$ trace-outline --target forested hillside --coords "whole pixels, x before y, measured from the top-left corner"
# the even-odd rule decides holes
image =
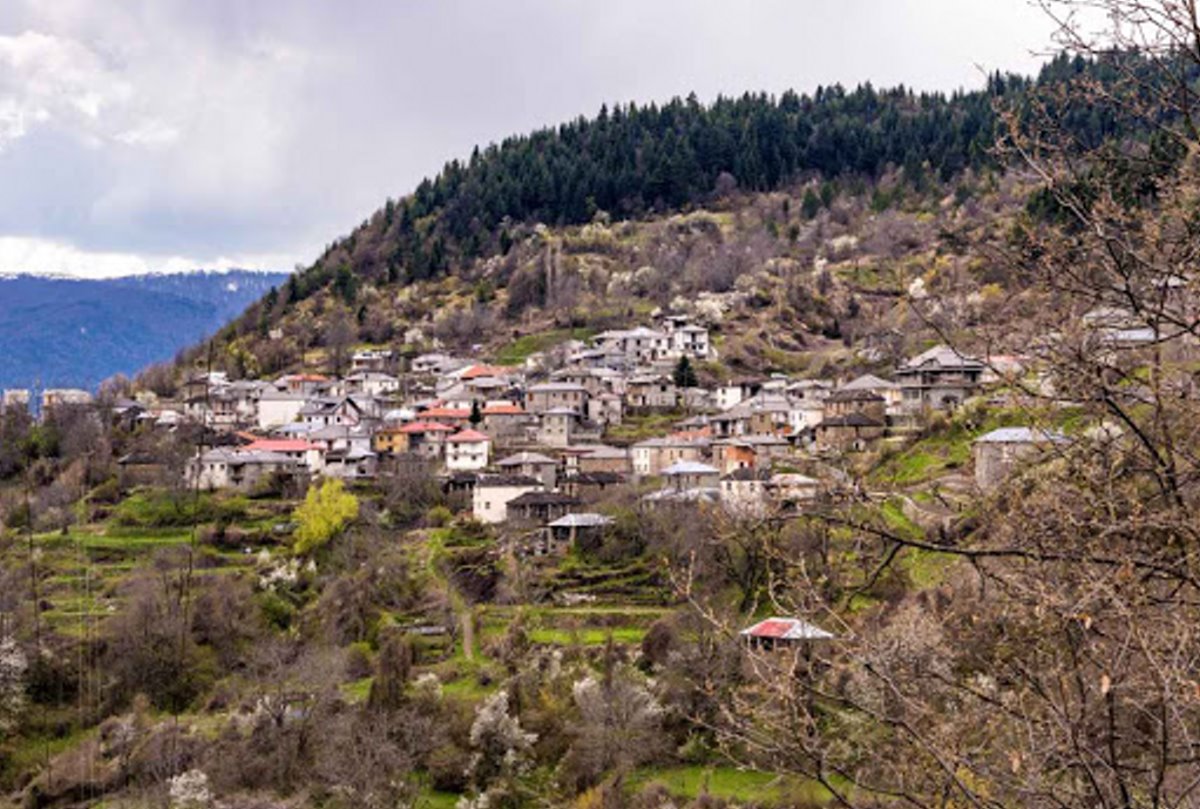
[[[932,204],[951,193],[959,204],[991,188],[1005,158],[994,150],[1001,132],[996,105],[1015,111],[1032,106],[1031,91],[1082,148],[1094,147],[1116,131],[1146,132],[1145,122],[1121,120],[1111,107],[1078,103],[1055,92],[1076,79],[1112,84],[1123,74],[1122,61],[1059,57],[1047,64],[1036,80],[993,74],[984,89],[950,95],[832,86],[811,94],[752,95],[702,104],[693,99],[601,109],[600,114],[477,149],[467,161],[453,161],[406,196],[389,201],[347,236],[333,242],[319,258],[218,335],[216,361],[235,374],[247,367],[274,371],[297,365],[306,347],[347,340],[380,343],[402,340],[406,328],[424,323],[420,336],[428,339],[433,321],[443,316],[420,291],[404,306],[391,292],[451,275],[472,288],[475,301],[440,298],[441,305],[478,315],[502,332],[528,312],[534,317],[523,329],[590,325],[543,317],[546,309],[562,309],[563,289],[597,282],[571,256],[597,232],[585,231],[562,251],[549,250],[538,226],[608,226],[699,209],[732,212],[758,193],[781,191],[781,212],[759,222],[786,253],[806,226],[852,197],[868,214]],[[658,284],[659,297],[729,289],[749,260],[740,259],[716,278],[670,290]],[[650,264],[634,251],[622,269],[633,273]],[[286,346],[264,340],[273,327],[289,336]],[[319,292],[332,306],[299,307]],[[1050,216],[1046,201],[1033,198],[1032,210]],[[1135,71],[1148,70],[1134,57],[1127,58]],[[767,258],[760,246],[751,255]]]
[[[1035,83],[1018,76],[992,75],[984,89],[951,94],[917,93],[903,87],[881,90],[865,85],[849,90],[836,85],[807,94],[748,94],[703,105],[692,96],[664,103],[603,108],[594,119],[581,119],[475,150],[468,160],[449,162],[435,178],[421,183],[412,193],[390,201],[349,236],[334,243],[295,285],[299,298],[327,282],[345,265],[358,277],[378,281],[423,279],[444,272],[453,264],[508,248],[511,225],[530,222],[561,225],[588,223],[600,210],[617,219],[689,207],[737,187],[749,191],[771,191],[809,174],[829,179],[851,174],[874,180],[890,168],[903,169],[909,183],[920,190],[930,180],[948,182],[965,170],[996,164],[991,152],[998,134],[994,103],[1023,96],[1031,86],[1053,86],[1083,74],[1110,81],[1114,68],[1062,55],[1047,65]],[[1086,144],[1097,144],[1114,131],[1113,114],[1101,107],[1065,103],[1056,112],[1065,127]]]
[[[1174,39],[1197,47],[1127,57],[1135,42],[1052,63],[1036,81],[993,77],[985,90],[946,97],[864,89],[620,109],[485,149],[384,208],[202,346],[86,403],[0,413],[0,797],[22,807],[114,807],[572,809],[1176,808],[1198,806],[1200,701],[1200,429],[1199,125],[1200,16],[1187,4],[1103,0],[1116,16],[1156,8]]]

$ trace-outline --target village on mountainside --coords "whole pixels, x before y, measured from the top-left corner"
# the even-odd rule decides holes
[[[204,427],[181,483],[202,491],[228,490],[247,495],[300,492],[315,479],[336,479],[362,486],[414,463],[433,472],[445,492],[458,495],[465,513],[484,524],[512,523],[528,530],[513,539],[520,552],[561,552],[584,534],[600,532],[612,521],[597,505],[617,491],[636,491],[643,506],[687,501],[744,516],[801,510],[822,498],[869,498],[861,480],[834,460],[904,446],[919,435],[931,417],[974,403],[983,408],[1011,404],[1022,390],[1053,388],[1031,356],[974,357],[939,343],[901,363],[890,380],[870,373],[847,379],[799,378],[777,373],[702,387],[694,370],[699,363],[720,362],[708,327],[685,316],[658,315],[651,326],[602,332],[586,341],[567,340],[514,366],[491,365],[468,357],[364,347],[353,354],[345,376],[293,372],[272,380],[230,380],[224,372],[197,372],[183,382],[178,400],[163,400],[148,392],[107,405],[114,421],[171,433],[185,424]],[[1001,427],[973,439],[974,476],[960,475],[959,488],[991,490],[1024,461],[1067,440],[1058,431],[1020,425]],[[1101,342],[1123,352],[1153,343],[1156,335],[1127,313],[1105,310],[1087,316]],[[124,484],[178,485],[164,458],[135,451],[117,460]],[[91,394],[77,390],[46,390],[40,398],[41,411],[91,404]],[[10,389],[3,396],[4,407],[28,407],[30,392]]]

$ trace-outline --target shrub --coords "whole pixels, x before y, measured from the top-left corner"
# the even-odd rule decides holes
[[[346,674],[349,679],[358,680],[370,676],[374,668],[370,643],[359,641],[351,644],[348,649],[346,660]]]
[[[114,510],[114,519],[117,524],[124,527],[153,528],[187,527],[199,522],[235,522],[245,517],[247,510],[247,501],[242,498],[232,498],[222,501],[209,494],[192,495],[184,492],[160,491],[138,492],[125,499]]]
[[[321,486],[310,489],[304,501],[294,512],[294,519],[297,524],[296,537],[296,552],[300,554],[309,553],[323,546],[342,531],[359,514],[359,500],[346,490],[341,480],[327,480]]]
[[[438,505],[429,510],[426,516],[426,521],[430,527],[441,527],[446,525],[452,521],[453,515],[451,511],[446,507],[442,505]]]
[[[268,590],[259,594],[257,598],[259,606],[266,621],[277,629],[284,630],[290,626],[295,613],[295,607],[273,590]]]

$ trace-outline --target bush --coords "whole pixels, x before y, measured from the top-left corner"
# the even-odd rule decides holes
[[[295,612],[294,606],[271,589],[259,594],[257,599],[264,618],[271,625],[280,630],[285,630],[291,625]]]
[[[360,641],[351,644],[348,648],[346,662],[346,674],[349,679],[356,680],[362,679],[371,675],[374,668],[371,648],[369,643]]]
[[[209,494],[194,495],[184,492],[151,491],[137,493],[125,499],[114,510],[114,522],[123,527],[155,528],[187,527],[199,522],[235,522],[245,517],[247,512],[247,501],[241,497],[221,501]]]
[[[90,494],[91,501],[95,503],[114,504],[120,500],[120,488],[118,479],[113,476],[94,488]]]
[[[455,744],[450,743],[437,748],[431,752],[426,763],[426,767],[434,789],[445,792],[460,793],[466,790],[468,785],[465,773],[470,763],[470,755]]]
[[[294,519],[298,526],[296,532],[296,552],[300,554],[309,553],[323,546],[342,531],[359,514],[359,500],[351,493],[346,491],[343,482],[339,480],[326,480],[321,486],[309,489],[304,502],[294,511]]]
[[[431,508],[426,516],[426,521],[430,527],[441,527],[446,525],[453,520],[453,514],[448,508],[442,505]]]

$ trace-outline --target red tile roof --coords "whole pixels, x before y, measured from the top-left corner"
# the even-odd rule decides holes
[[[487,435],[471,429],[466,429],[447,439],[452,443],[479,443],[491,441]]]
[[[496,404],[489,405],[482,410],[482,415],[520,415],[525,413],[524,409],[518,405],[512,404]]]
[[[441,423],[428,421],[416,421],[399,428],[396,432],[407,434],[435,432],[454,432],[455,428]]]
[[[317,449],[316,445],[300,439],[259,439],[242,448],[247,451],[258,451],[284,453],[293,452],[302,452]]]
[[[459,408],[435,407],[423,411],[420,415],[428,419],[466,419],[470,417],[470,410]]]
[[[742,631],[742,635],[750,637],[795,640],[820,640],[833,638],[834,635],[801,619],[772,617],[762,621]]]
[[[493,366],[482,364],[472,366],[462,373],[461,379],[468,380],[485,377],[496,377],[503,376],[511,372],[511,368],[503,366]]]

